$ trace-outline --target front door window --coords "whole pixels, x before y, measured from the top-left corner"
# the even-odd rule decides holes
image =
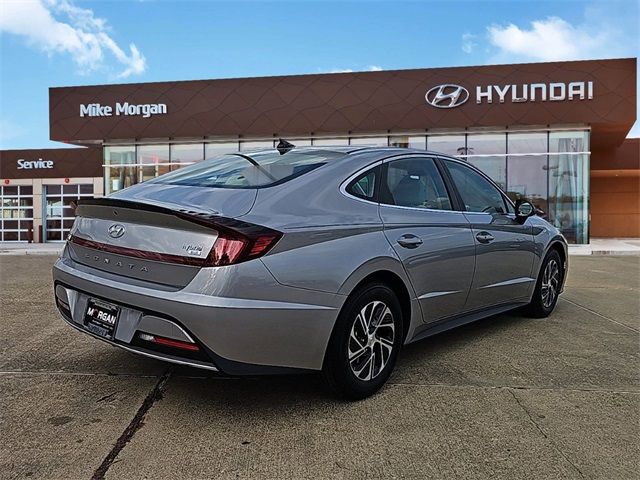
[[[492,213],[503,214],[508,213],[507,206],[504,198],[500,191],[485,178],[473,170],[461,164],[454,162],[447,162],[448,168],[462,198],[464,204],[467,211],[472,212]]]

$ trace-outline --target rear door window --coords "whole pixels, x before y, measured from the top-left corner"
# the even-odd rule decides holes
[[[376,185],[380,172],[380,166],[377,166],[360,175],[348,184],[346,188],[346,192],[352,195],[365,200],[375,201],[377,196]]]
[[[389,162],[386,168],[386,177],[382,183],[381,194],[381,203],[399,206],[437,210],[452,210],[452,204],[443,180],[432,158],[422,157],[401,159]]]

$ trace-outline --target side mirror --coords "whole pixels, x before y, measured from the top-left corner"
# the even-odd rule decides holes
[[[525,223],[526,219],[536,214],[536,209],[533,204],[527,201],[523,200],[518,200],[515,207],[516,213],[516,219],[521,223]]]

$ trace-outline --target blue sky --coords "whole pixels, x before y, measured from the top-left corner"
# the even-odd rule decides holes
[[[638,1],[481,1],[347,2],[299,1],[278,2],[154,1],[1,0],[0,7],[0,148],[30,148],[61,145],[48,140],[48,86],[58,86],[347,71],[577,59],[639,56],[639,16]],[[631,135],[640,135],[638,124]]]

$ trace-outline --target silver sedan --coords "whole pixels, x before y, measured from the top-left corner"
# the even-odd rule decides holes
[[[322,371],[331,386],[344,396],[355,399],[372,395],[388,380],[403,345],[473,321],[520,307],[533,317],[546,317],[553,311],[567,275],[567,244],[559,230],[540,217],[531,203],[520,200],[515,204],[486,175],[463,161],[435,153],[396,148],[320,147],[299,148],[282,141],[277,149],[247,153],[235,153],[200,162],[102,198],[81,201],[76,210],[77,217],[63,253],[53,268],[56,303],[64,319],[73,327],[96,338],[138,354],[233,375]]]

